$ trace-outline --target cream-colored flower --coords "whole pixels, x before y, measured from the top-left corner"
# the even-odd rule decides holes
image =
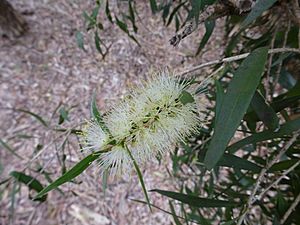
[[[102,129],[96,121],[92,120],[93,121],[88,121],[84,128],[83,127],[82,134],[83,138],[84,138],[82,143],[83,145],[83,150],[87,150],[98,151],[108,142],[109,138],[109,137]]]
[[[110,170],[111,175],[121,175],[127,173],[132,170],[133,166],[132,161],[127,151],[124,146],[128,147],[137,163],[139,164],[152,159],[159,154],[163,154],[167,151],[172,150],[175,144],[180,141],[184,141],[186,137],[197,131],[202,121],[200,110],[202,105],[195,101],[194,90],[190,86],[188,82],[181,82],[175,77],[164,72],[151,78],[146,83],[142,84],[136,89],[122,102],[118,104],[111,110],[106,115],[103,119],[112,136],[110,141],[107,141],[107,136],[97,124],[91,123],[87,131],[86,139],[91,148],[99,149],[103,143],[114,141],[115,145],[110,151],[103,153],[100,157],[100,168],[104,170]]]
[[[107,170],[109,173],[111,177],[125,175],[129,175],[133,168],[133,163],[129,155],[126,150],[126,149],[121,146],[115,146],[109,151],[101,154],[99,164],[101,173],[102,173]]]

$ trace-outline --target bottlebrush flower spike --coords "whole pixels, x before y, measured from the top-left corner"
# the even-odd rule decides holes
[[[82,144],[84,145],[83,150],[87,150],[98,151],[106,144],[109,139],[109,137],[102,129],[96,121],[92,120],[93,121],[88,121],[81,134],[84,138]]]
[[[181,81],[177,78],[169,75],[166,71],[153,77],[136,89],[122,102],[117,105],[105,115],[103,119],[112,136],[110,141],[106,141],[107,137],[99,126],[94,123],[90,123],[86,133],[86,137],[87,141],[94,150],[99,150],[100,143],[115,143],[111,150],[105,153],[100,156],[100,170],[110,170],[111,176],[127,174],[133,169],[133,163],[125,147],[127,146],[136,162],[141,164],[148,160],[154,159],[157,154],[163,154],[167,151],[171,150],[177,142],[182,141],[188,136],[197,131],[203,119],[200,111],[202,105],[198,102],[189,82],[185,81]]]

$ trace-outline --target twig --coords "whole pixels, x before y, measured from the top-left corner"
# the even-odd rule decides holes
[[[299,203],[300,201],[300,193],[299,193],[292,205],[290,207],[284,215],[282,221],[281,219],[280,224],[284,224],[287,219],[289,216]]]
[[[178,45],[182,39],[183,39],[195,31],[199,24],[203,23],[203,22],[212,17],[215,17],[211,19],[216,19],[224,16],[228,13],[228,9],[225,5],[221,4],[217,4],[215,5],[211,5],[206,7],[199,17],[197,23],[193,20],[190,21],[189,24],[184,27],[183,31],[176,34],[169,40],[170,44],[174,46],[174,47]]]
[[[298,129],[293,136],[280,151],[276,156],[276,157],[271,160],[261,171],[258,177],[254,188],[248,200],[246,209],[239,219],[237,225],[241,225],[247,215],[250,208],[257,199],[256,195],[262,181],[266,173],[271,166],[278,161],[281,157],[292,145],[297,139],[300,133]]]
[[[282,175],[271,184],[265,189],[264,190],[258,197],[258,199],[261,199],[265,194],[265,193],[273,187],[277,185],[285,176],[293,170],[300,164],[300,160],[288,169],[282,173]]]
[[[205,67],[223,63],[226,63],[240,60],[245,58],[251,53],[246,53],[242,54],[234,56],[216,60],[210,61],[199,65],[191,68],[178,74],[178,76],[181,76],[186,75],[193,72]],[[268,50],[268,54],[273,54],[287,52],[292,52],[300,54],[300,49],[292,48],[277,48],[273,49]]]
[[[266,74],[265,83],[266,97],[269,102],[271,99],[272,94],[270,94],[270,75],[272,64],[273,58],[273,54],[270,54],[268,61],[268,65]],[[275,48],[274,47],[274,45],[278,29],[278,25],[277,25],[274,31],[270,46],[271,49]]]
[[[177,46],[180,42],[183,39],[195,31],[200,24],[206,21],[211,20],[215,20],[224,16],[234,14],[240,15],[242,14],[246,14],[251,11],[252,8],[254,4],[253,5],[253,0],[246,0],[240,1],[232,0],[229,0],[225,1],[219,1],[219,3],[207,6],[199,16],[195,22],[195,20],[191,20],[189,24],[184,27],[183,31],[176,34],[170,39],[170,44],[174,46]]]

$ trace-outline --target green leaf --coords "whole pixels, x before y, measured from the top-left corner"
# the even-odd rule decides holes
[[[180,28],[180,23],[179,18],[176,14],[175,19],[175,25],[176,31],[177,33]]]
[[[97,5],[92,11],[91,15],[89,16],[84,10],[83,14],[83,18],[84,17],[86,22],[88,22],[87,29],[88,30],[89,30],[93,28],[97,25],[97,18],[100,6],[101,5]]]
[[[48,125],[42,117],[30,111],[22,109],[17,109],[18,111],[26,113],[32,116],[36,119],[43,125],[46,127],[48,127]]]
[[[150,5],[152,13],[155,14],[158,10],[158,9],[157,5],[156,0],[150,0]]]
[[[133,29],[136,34],[138,30],[138,29],[135,23],[135,16],[132,4],[132,0],[129,0],[129,18],[132,24]]]
[[[84,44],[83,36],[81,32],[79,31],[77,31],[75,37],[76,35],[76,41],[79,48],[85,51]]]
[[[110,130],[109,132],[109,128],[106,125],[97,107],[96,102],[96,93],[94,93],[92,98],[91,107],[91,114],[92,116],[97,122],[104,132],[105,132],[111,136],[112,136]]]
[[[100,5],[97,5],[92,11],[92,13],[90,17],[92,20],[96,22],[98,13],[99,11]]]
[[[234,168],[247,170],[251,171],[255,173],[259,173],[260,172],[262,168],[254,163],[247,160],[234,155],[228,154],[224,154],[220,161],[218,163],[219,166],[233,167]]]
[[[91,18],[90,17],[87,12],[83,11],[83,13],[82,14],[85,20],[85,23],[89,23],[87,22],[92,23],[93,22]]]
[[[172,4],[172,2],[167,2],[162,8],[162,12],[163,10],[162,15],[162,16],[164,24],[166,24],[166,20],[169,14],[170,8]]]
[[[290,159],[292,160],[287,160],[281,161],[277,163],[276,163],[268,170],[271,172],[281,171],[289,169],[289,168],[299,161],[299,159]]]
[[[245,20],[242,22],[241,27],[244,28],[247,26],[263,13],[265,11],[271,7],[277,0],[258,0],[255,4],[251,11],[250,12],[247,16]]]
[[[12,149],[9,145],[0,138],[0,144],[7,150],[20,159],[25,159],[23,157],[16,153],[16,151]]]
[[[189,206],[194,207],[200,208],[202,207],[206,208],[211,207],[232,207],[239,206],[239,203],[231,201],[227,201],[214,199],[202,198],[190,195],[169,191],[168,191],[156,189],[150,191],[155,192],[156,192],[163,195],[189,205]]]
[[[174,16],[175,16],[178,11],[187,1],[183,1],[183,2],[177,5],[173,10],[170,15],[167,23],[166,26],[169,26],[172,21]]]
[[[217,118],[213,136],[207,151],[205,158],[204,163],[208,169],[212,169],[217,163],[225,151],[226,147],[239,125],[248,107],[261,78],[267,56],[267,48],[260,48],[251,53],[243,62],[235,73],[230,83],[227,91],[222,100],[220,107],[220,112]]]
[[[127,24],[120,20],[116,17],[116,22],[120,29],[127,33],[129,33],[129,32]]]
[[[263,122],[269,129],[274,131],[279,129],[279,118],[278,118],[276,113],[272,107],[268,104],[267,103],[263,96],[257,91],[256,91],[253,97],[251,102],[251,106],[260,120],[263,121]]]
[[[282,53],[277,59],[277,60],[272,63],[271,67],[273,67],[279,64],[285,60],[287,58],[293,54],[294,53],[288,52],[284,53]]]
[[[97,31],[95,31],[95,38],[94,36],[95,44],[96,48],[98,52],[102,55],[103,55],[102,48],[101,50],[101,46],[100,43],[101,45],[101,40],[99,36]]]
[[[286,93],[286,97],[293,97],[298,96],[299,98],[300,94],[300,80],[298,80],[298,82]]]
[[[122,21],[117,18],[119,17],[115,17],[117,26],[127,34],[129,38],[131,38],[136,44],[140,46],[139,42],[137,40],[134,36],[130,34],[128,28],[127,24]]]
[[[173,206],[171,201],[169,201],[169,204],[173,218],[176,225],[182,225],[182,224],[179,220],[178,216],[177,216],[175,211],[174,206]]]
[[[229,146],[226,150],[230,153],[232,153],[247,145],[252,144],[256,144],[256,143],[264,141],[282,137],[286,135],[289,135],[296,131],[300,129],[300,119],[296,119],[288,122],[284,124],[280,127],[279,131],[275,132],[270,130],[266,130],[258,133],[256,133],[237,142]]]
[[[184,218],[172,213],[172,212],[167,211],[157,206],[158,205],[151,204],[152,207],[157,209],[167,214],[174,216],[176,216],[181,219],[186,219]],[[141,200],[135,199],[129,199],[135,202],[144,204],[145,205],[149,203],[146,202]],[[199,223],[198,222],[194,220],[188,219],[188,221],[198,224],[201,224]]]
[[[68,115],[68,111],[63,107],[62,106],[59,110],[59,115],[60,113],[59,120],[58,125],[59,123],[59,125],[63,123],[63,122],[67,120],[68,122],[69,120]]]
[[[45,188],[40,191],[34,199],[40,198],[47,193],[52,190],[56,188],[65,183],[70,181],[79,175],[92,164],[92,162],[99,158],[99,157],[101,153],[100,151],[91,154],[87,156],[68,171]]]
[[[197,26],[199,22],[199,17],[201,9],[202,3],[202,1],[196,0],[190,0],[190,3],[192,8],[189,14],[189,16],[192,20],[192,18],[195,19],[195,22]]]
[[[106,1],[106,5],[105,12],[107,17],[110,22],[113,23],[112,17],[111,14],[109,7],[109,0]]]
[[[183,105],[187,105],[186,104],[195,102],[195,100],[192,95],[188,92],[184,90],[181,92],[180,98],[179,96],[179,100]]]
[[[224,94],[225,96],[224,90],[222,86],[218,80],[217,79],[215,83],[216,87],[216,100],[215,115],[216,115],[215,118],[218,118],[220,113],[221,103],[223,102]]]
[[[274,102],[271,103],[270,106],[275,112],[279,112],[286,108],[287,107],[292,107],[300,98],[300,94],[295,96],[289,97],[285,97],[281,99],[275,99]],[[259,119],[257,115],[254,111],[249,111],[244,117],[244,118],[246,121],[250,120],[255,122],[259,121]],[[286,96],[288,96],[287,94]]]
[[[43,188],[42,184],[36,179],[31,176],[25,174],[21,172],[16,171],[12,171],[10,174],[10,176],[14,177],[17,181],[22,183],[28,186],[30,190],[31,189],[32,189],[38,192],[40,192]],[[46,200],[47,196],[48,195],[45,195],[38,198],[33,199],[35,200],[44,202]]]
[[[141,172],[138,165],[135,160],[127,146],[126,145],[124,146],[133,163],[139,179],[143,191],[149,208],[152,213],[152,210],[149,198],[147,192],[144,182],[142,173]]]
[[[214,20],[212,21],[206,21],[205,24],[206,31],[201,41],[197,50],[196,55],[198,55],[205,46],[208,41],[210,37],[213,32],[215,26],[215,22]]]
[[[278,81],[283,88],[289,89],[293,88],[293,87],[296,83],[297,81],[293,75],[288,71],[284,68],[282,68],[280,72],[279,79]]]

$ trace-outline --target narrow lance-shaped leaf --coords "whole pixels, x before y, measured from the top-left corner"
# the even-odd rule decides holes
[[[70,121],[68,117],[69,112],[63,107],[62,106],[59,110],[59,119],[58,123],[59,125],[63,123],[63,122],[67,120],[68,121]]]
[[[218,165],[221,166],[234,167],[232,168],[242,169],[254,172],[254,173],[258,173],[260,172],[262,168],[254,163],[247,160],[234,155],[228,154],[224,154],[224,155],[219,162]]]
[[[215,83],[216,85],[216,99],[215,114],[216,115],[215,118],[218,118],[220,113],[220,107],[224,97],[224,90],[222,86],[218,80],[217,79]]]
[[[109,0],[107,0],[106,3],[105,12],[108,19],[112,24],[113,22],[112,17],[109,7]]]
[[[148,0],[150,1],[150,5],[152,13],[154,14],[158,11],[158,7],[157,6],[156,0]]]
[[[15,171],[13,171],[9,174],[13,177],[19,182],[20,182],[28,186],[30,190],[31,189],[32,189],[38,192],[40,192],[43,188],[42,184],[36,179],[31,176],[25,174],[21,172]],[[47,196],[48,195],[44,195],[39,198],[35,198],[35,200],[42,201],[42,202],[46,200]]]
[[[300,81],[298,81],[292,89],[291,89],[287,92],[276,97],[270,105],[270,106],[275,112],[279,112],[284,109],[288,107],[293,107],[294,104],[299,101],[300,97]],[[252,121],[259,121],[259,119],[256,114],[254,110],[247,112],[247,113],[244,117],[245,120],[247,120],[251,118]]]
[[[94,119],[96,119],[97,122],[100,126],[104,132],[105,132],[111,136],[112,136],[109,130],[109,129],[104,122],[102,116],[99,111],[96,104],[96,94],[94,93],[92,98],[91,107],[91,114]]]
[[[206,21],[205,24],[206,31],[201,41],[197,50],[196,55],[198,55],[205,46],[208,41],[210,37],[213,32],[215,25],[215,21],[213,20],[211,21]]]
[[[299,158],[295,159],[281,161],[279,162],[274,164],[269,170],[270,172],[283,171],[288,169],[296,163],[299,162]]]
[[[255,20],[258,17],[266,10],[270,8],[277,0],[258,0],[255,4],[254,6],[244,21],[242,22],[241,27],[245,27]]]
[[[85,51],[83,37],[82,33],[79,31],[77,31],[75,37],[76,35],[76,41],[79,48]]]
[[[40,198],[47,193],[52,190],[56,188],[65,183],[70,181],[79,175],[92,164],[92,162],[99,158],[101,152],[96,152],[87,156],[68,171],[45,188],[39,192],[35,198],[36,199]]]
[[[187,219],[185,218],[184,218],[173,213],[163,209],[157,206],[158,205],[151,204],[152,207],[157,209],[165,213],[170,215],[175,216],[181,219]],[[149,203],[146,202],[141,200],[135,199],[129,199],[135,202],[145,204],[145,205]],[[202,224],[197,221],[192,219],[191,219],[189,219],[187,220],[197,224]]]
[[[95,35],[94,39],[96,48],[98,52],[102,55],[103,55],[103,52],[101,48],[101,40],[97,31],[95,31]]]
[[[13,149],[5,142],[0,138],[0,147],[2,144],[2,146],[14,155],[20,159],[23,159],[23,157],[16,153],[17,152]]]
[[[279,129],[279,119],[276,114],[276,113],[270,105],[266,103],[266,101],[262,95],[257,91],[256,91],[253,97],[251,102],[251,106],[254,110],[259,119],[271,130],[275,130]]]
[[[289,135],[294,132],[300,129],[300,119],[295,119],[297,120],[290,121],[282,125],[281,126],[278,132],[270,131],[272,130],[267,130],[257,133],[256,133],[237,142],[231,145],[227,148],[228,153],[232,153],[245,146],[251,144],[256,144],[256,143],[277,138],[282,137],[286,135]]]
[[[43,125],[46,127],[48,127],[47,121],[46,123],[45,120],[40,116],[35,113],[32,112],[28,110],[21,109],[17,109],[18,111],[26,113],[32,116],[36,119]]]
[[[173,218],[176,225],[182,225],[182,224],[179,219],[177,215],[176,216],[176,212],[173,205],[171,201],[169,201],[169,204]]]
[[[267,48],[260,48],[251,53],[243,62],[235,73],[229,85],[228,89],[221,102],[219,115],[216,119],[216,123],[214,129],[214,133],[204,160],[204,163],[208,169],[212,169],[215,166],[222,156],[228,143],[238,127],[249,105],[253,95],[259,83],[263,71],[267,56]]]
[[[128,37],[132,39],[136,44],[140,46],[140,45],[136,38],[132,35],[130,33],[128,29],[128,28],[127,24],[122,21],[117,18],[119,17],[115,17],[117,26],[128,35]]]
[[[92,11],[92,12],[91,16],[90,16],[92,20],[96,21],[99,10],[100,9],[100,5],[97,5]]]
[[[135,23],[135,18],[134,9],[132,3],[134,1],[130,0],[129,1],[129,10],[128,8],[129,12],[129,18],[132,24],[132,26],[134,30],[135,33],[137,33],[138,28]]]
[[[176,6],[173,10],[170,15],[167,23],[166,26],[169,26],[173,19],[173,18],[178,11],[186,2],[187,1],[185,1],[181,3]]]
[[[194,207],[200,208],[202,207],[206,208],[211,207],[234,207],[239,205],[239,203],[231,201],[220,200],[214,199],[202,198],[190,195],[169,191],[168,191],[156,189],[150,191],[156,192],[163,195],[189,205],[189,206]]]
[[[201,9],[202,1],[196,0],[191,0],[190,2],[192,10],[191,8],[191,10],[188,16],[189,16],[190,19],[194,19],[195,20],[195,24],[198,25],[199,21],[199,17]]]
[[[152,213],[152,210],[149,198],[147,192],[144,182],[142,173],[141,172],[138,165],[135,160],[127,146],[125,144],[125,148],[133,163],[139,179],[143,191],[150,210]]]

